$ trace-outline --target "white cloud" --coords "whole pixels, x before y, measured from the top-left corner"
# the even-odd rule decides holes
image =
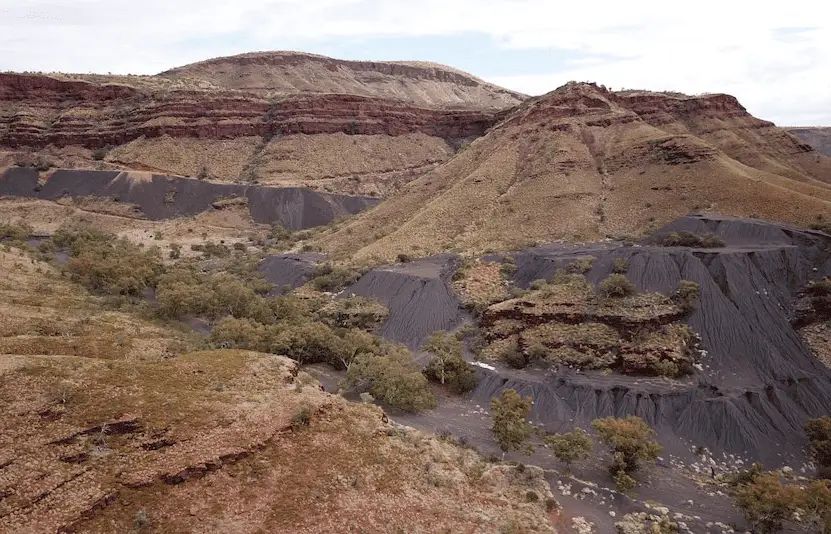
[[[152,73],[200,59],[258,49],[315,49],[339,39],[359,37],[454,35],[477,32],[491,37],[495,45],[518,50],[540,48],[566,50],[575,60],[561,66],[541,65],[519,76],[498,76],[492,80],[528,93],[543,93],[571,79],[592,80],[609,86],[733,93],[756,115],[782,123],[831,123],[831,7],[818,0],[795,0],[770,7],[764,3],[734,0],[703,0],[687,5],[654,0],[571,2],[548,0],[279,0],[145,0],[0,0],[0,69]],[[801,31],[780,28],[811,28]]]

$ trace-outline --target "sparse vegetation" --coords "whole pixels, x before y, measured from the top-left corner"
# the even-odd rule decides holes
[[[721,248],[727,245],[721,238],[713,234],[705,234],[701,235],[686,231],[680,232],[673,232],[664,236],[661,242],[662,246],[671,247],[713,248]]]
[[[584,258],[581,258],[569,264],[565,269],[566,273],[571,274],[585,274],[591,270],[595,261],[595,257],[588,257]]]
[[[640,469],[642,462],[654,462],[662,450],[661,446],[655,441],[651,439],[655,432],[641,418],[634,416],[624,418],[609,417],[593,421],[592,426],[598,433],[602,442],[610,448],[614,458],[614,462],[609,469],[619,491],[625,492],[635,487],[636,483],[632,475]]]
[[[522,398],[514,389],[507,389],[502,392],[501,397],[492,399],[491,404],[492,432],[503,453],[521,450],[529,455],[533,451],[532,447],[527,442],[533,432],[533,426],[527,420],[532,407],[532,398]]]
[[[627,259],[623,258],[615,258],[612,263],[612,272],[616,274],[626,274],[628,270],[629,264]]]

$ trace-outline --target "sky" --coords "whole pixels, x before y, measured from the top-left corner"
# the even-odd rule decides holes
[[[649,0],[609,1],[507,0],[0,0],[0,70],[151,74],[207,58],[261,50],[300,50],[345,59],[386,60],[425,60],[448,64],[494,83],[532,95],[543,94],[571,80],[597,82],[613,89],[673,90],[691,94],[719,92],[734,94],[752,114],[780,125],[831,125],[831,3],[818,0],[793,0],[786,2],[735,0],[680,2]]]

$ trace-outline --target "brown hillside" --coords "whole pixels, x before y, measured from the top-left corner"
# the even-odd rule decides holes
[[[503,121],[448,162],[409,184],[399,195],[357,218],[345,227],[320,239],[321,247],[336,254],[389,259],[399,253],[427,254],[449,249],[476,251],[521,247],[537,241],[586,241],[608,236],[643,232],[691,211],[703,210],[805,224],[831,212],[831,186],[824,180],[831,175],[831,161],[771,123],[752,117],[732,96],[720,95],[693,97],[640,92],[612,93],[592,84],[569,84],[516,108]]]
[[[827,156],[831,156],[831,127],[795,127],[787,129],[790,133],[811,146],[817,151]]]
[[[161,73],[158,77],[168,79],[205,81],[222,88],[254,91],[265,94],[337,93],[402,100],[421,106],[436,107],[461,107],[477,109],[502,109],[514,106],[526,99],[525,95],[493,85],[464,72],[440,64],[417,62],[348,61],[310,54],[294,52],[257,52],[228,57],[221,57],[184,66]]]
[[[389,422],[379,407],[350,403],[326,392],[291,359],[241,350],[189,351],[200,339],[125,311],[113,311],[59,274],[57,269],[5,246],[0,252],[0,268],[6,275],[0,283],[0,466],[0,533],[17,534],[56,532],[120,533],[235,533],[397,532],[403,523],[409,532],[501,532],[519,523],[529,532],[554,533],[546,508],[556,505],[541,468],[489,464],[473,451]],[[538,496],[532,503],[526,496],[531,490]]]

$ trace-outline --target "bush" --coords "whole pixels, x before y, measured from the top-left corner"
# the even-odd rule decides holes
[[[309,426],[311,420],[312,414],[312,410],[308,404],[302,404],[294,413],[291,420],[291,425],[293,429],[296,429]]]
[[[374,329],[386,320],[389,312],[387,308],[375,299],[362,296],[351,296],[349,297],[335,299],[323,306],[318,312],[321,321],[333,327],[344,328],[357,328],[369,331]]]
[[[418,412],[436,407],[436,400],[429,388],[428,381],[416,364],[411,353],[405,347],[397,345],[387,345],[383,354],[359,354],[347,370],[347,382],[350,386],[360,389],[368,389],[371,395],[391,406],[409,412]]]
[[[594,263],[595,259],[594,257],[587,257],[576,260],[568,265],[565,269],[566,273],[571,274],[584,274],[590,271]]]
[[[396,259],[398,263],[408,263],[412,261],[413,261],[413,257],[407,254],[401,253],[402,254],[398,254]]]
[[[503,260],[503,262],[500,267],[500,273],[503,278],[509,279],[515,274],[517,270],[516,263],[514,258],[510,256],[506,256]]]
[[[826,416],[809,420],[805,427],[805,431],[810,443],[811,453],[813,459],[817,467],[818,474],[822,478],[831,478],[831,417]]]
[[[636,287],[628,279],[625,275],[619,274],[612,274],[598,285],[601,292],[605,297],[614,298],[621,298],[632,295],[636,292]]]
[[[673,296],[673,300],[681,307],[686,310],[691,310],[700,297],[700,285],[695,282],[687,280],[680,280],[678,289],[677,289]]]
[[[0,223],[0,240],[4,240],[7,239],[13,241],[25,241],[33,234],[33,228],[25,222],[19,222],[15,223]]]
[[[533,428],[527,421],[533,403],[531,398],[522,398],[514,389],[505,389],[499,398],[493,398],[491,404],[492,430],[495,439],[499,443],[503,453],[522,449],[529,454],[533,451],[531,446],[524,443],[532,436]]]
[[[337,267],[329,263],[325,263],[316,267],[311,276],[311,282],[312,287],[321,292],[337,292],[346,287],[356,282],[362,274],[355,269],[343,267]]]
[[[237,242],[233,244],[233,248],[234,250],[243,252],[247,251],[247,247],[244,243],[240,242]]]
[[[172,259],[179,259],[181,256],[181,245],[180,245],[176,243],[171,243],[170,246],[169,258]]]
[[[548,285],[547,281],[543,279],[537,279],[539,280],[535,280],[528,286],[532,290],[540,290],[544,288]]]
[[[699,235],[688,231],[682,231],[680,232],[673,232],[668,234],[662,239],[661,244],[668,247],[683,247],[706,248],[718,248],[725,247],[726,243],[716,235],[710,234]]]
[[[107,150],[102,148],[100,148],[92,151],[92,159],[96,161],[103,161],[107,154]]]
[[[628,261],[624,258],[615,258],[612,263],[612,272],[616,274],[626,274],[628,270]]]

